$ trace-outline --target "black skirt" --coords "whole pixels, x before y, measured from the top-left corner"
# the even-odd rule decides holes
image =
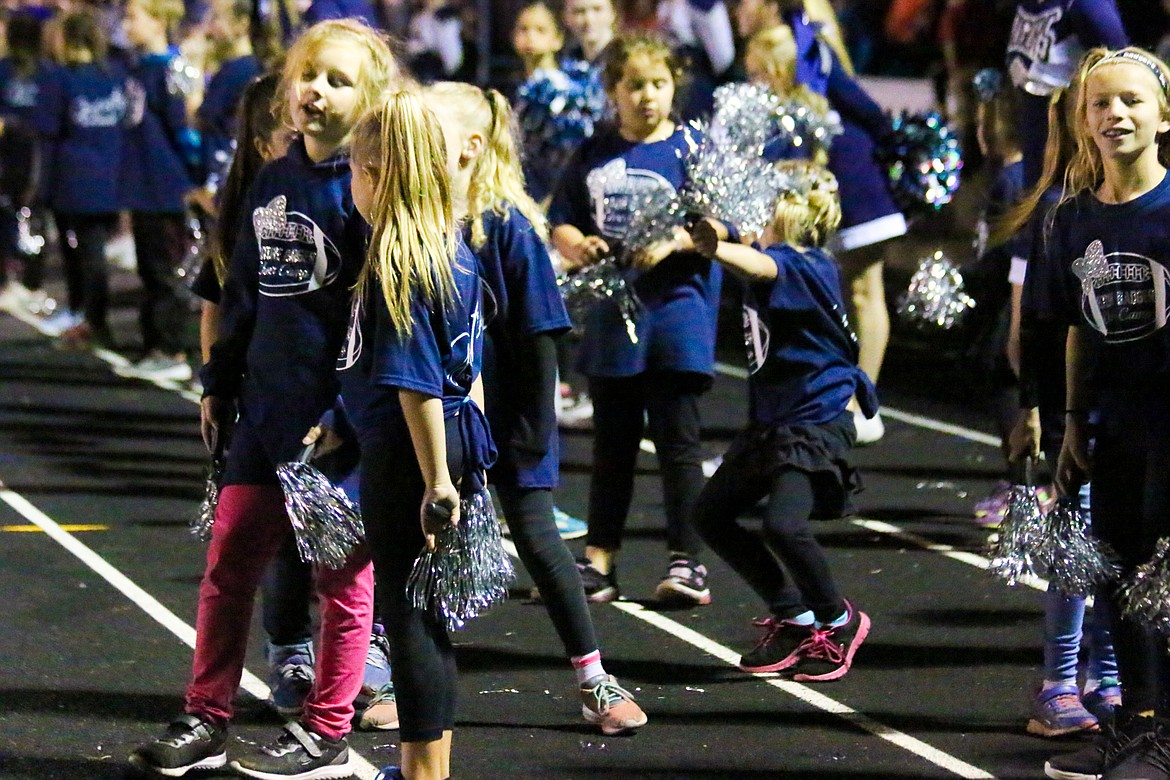
[[[860,473],[849,464],[846,456],[857,438],[852,412],[847,411],[827,423],[765,426],[752,426],[735,437],[719,468],[729,468],[748,479],[771,479],[782,470],[794,469],[809,475],[814,492],[813,519],[837,519],[855,513],[851,497],[863,489]]]

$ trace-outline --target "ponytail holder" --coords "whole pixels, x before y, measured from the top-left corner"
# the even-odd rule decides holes
[[[1154,74],[1164,94],[1170,91],[1170,83],[1168,83],[1167,78],[1159,64],[1152,58],[1139,52],[1127,49],[1123,49],[1112,53],[1102,58],[1089,69],[1089,74],[1104,65],[1126,60],[1144,66]]]

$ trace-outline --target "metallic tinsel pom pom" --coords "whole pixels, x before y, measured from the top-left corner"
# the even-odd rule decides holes
[[[1122,614],[1156,631],[1164,637],[1170,638],[1170,538],[1163,537],[1157,541],[1154,553],[1150,560],[1138,566],[1120,587],[1118,595],[1122,604]]]
[[[338,569],[343,566],[351,553],[366,537],[359,510],[344,493],[317,469],[302,460],[280,464],[276,470],[284,493],[285,507],[292,525],[300,557],[304,562]]]
[[[911,279],[906,293],[900,299],[896,311],[904,322],[921,327],[950,329],[961,323],[969,310],[975,307],[976,301],[967,294],[961,272],[942,251],[937,251],[932,255],[922,259]]]
[[[636,321],[641,305],[632,287],[625,279],[622,266],[614,257],[608,257],[592,265],[558,277],[557,284],[573,323],[583,324],[590,309],[599,301],[610,298],[617,305],[627,329],[627,333],[633,343],[637,343]]]
[[[1043,565],[1047,578],[1052,586],[1069,595],[1086,597],[1094,594],[1100,585],[1118,576],[1118,567],[1111,562],[1101,543],[1092,536],[1085,515],[1080,511],[1077,499],[1063,499],[1044,517],[1044,530],[1035,556]]]
[[[938,113],[910,114],[905,112],[893,119],[891,134],[882,140],[879,155],[886,167],[889,181],[895,198],[903,208],[936,211],[951,200],[958,188],[963,161],[959,141],[943,118]]]
[[[461,501],[459,525],[446,527],[437,535],[435,552],[423,551],[416,560],[406,586],[407,597],[415,609],[430,612],[436,621],[443,623],[451,631],[457,630],[494,604],[507,598],[508,587],[516,575],[511,560],[503,547],[500,526],[490,495],[486,489]]]
[[[987,553],[991,561],[989,571],[1013,585],[1028,577],[1044,576],[1045,564],[1036,553],[1040,549],[1045,528],[1038,500],[1031,485],[1013,485],[1008,496],[1008,508],[997,534],[989,540]]]
[[[32,257],[40,255],[46,243],[44,236],[40,232],[39,226],[35,225],[32,212],[28,207],[21,207],[17,212],[17,252],[26,257]]]
[[[219,487],[222,477],[225,463],[222,453],[217,453],[212,459],[206,470],[204,494],[198,514],[192,518],[189,524],[190,531],[201,541],[206,542],[210,540],[214,523],[219,494]]]

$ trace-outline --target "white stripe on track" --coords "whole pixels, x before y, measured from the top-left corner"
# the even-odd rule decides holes
[[[906,424],[951,435],[971,441],[999,448],[1001,444],[1001,438],[976,430],[927,417],[899,410],[882,404],[880,411],[882,415]],[[719,373],[730,377],[747,380],[749,372],[744,368],[716,361],[715,370]]]
[[[754,674],[757,678],[815,708],[837,716],[857,727],[960,777],[982,780],[994,780],[995,776],[913,737],[883,724],[805,685],[766,674]],[[724,646],[658,612],[652,611],[635,602],[615,601],[612,606],[665,632],[738,669],[739,654]]]
[[[22,496],[7,488],[0,481],[0,499],[30,522],[38,526],[51,538],[67,550],[190,648],[195,648],[196,631],[148,593],[71,534],[61,528],[59,524]],[[270,692],[268,686],[257,676],[245,669],[240,687],[258,700],[266,701]],[[362,780],[372,780],[379,770],[350,748],[350,761],[354,775]]]

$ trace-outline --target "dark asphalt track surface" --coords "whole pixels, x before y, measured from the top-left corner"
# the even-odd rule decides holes
[[[878,445],[855,453],[867,484],[856,518],[818,526],[843,591],[871,616],[874,626],[849,675],[836,683],[803,685],[746,675],[732,666],[753,643],[762,606],[724,564],[708,555],[714,603],[694,610],[658,612],[650,596],[665,567],[660,488],[653,456],[644,455],[619,576],[627,601],[593,608],[607,668],[635,693],[649,715],[650,724],[634,736],[604,737],[581,720],[572,675],[543,609],[523,599],[531,583],[523,573],[511,599],[458,634],[461,694],[453,776],[459,780],[505,778],[777,778],[1041,777],[1044,757],[1079,743],[1043,741],[1023,733],[1028,703],[1040,670],[1041,594],[1031,587],[1006,587],[977,566],[986,535],[973,523],[969,510],[999,475],[999,458],[971,386],[947,378],[954,364],[939,341],[903,337],[893,348],[881,391],[888,407],[977,431],[946,434],[886,412],[887,435]],[[0,779],[93,780],[128,777],[126,755],[178,712],[187,676],[203,547],[186,530],[201,497],[205,453],[198,439],[196,405],[175,390],[118,378],[100,355],[62,351],[30,325],[0,314],[0,653]],[[706,436],[712,453],[718,452],[745,416],[743,379],[723,373],[703,403]],[[589,466],[589,434],[567,432],[558,504],[574,514],[584,513]],[[279,720],[243,690],[233,735],[244,742],[268,739]],[[350,745],[372,766],[397,762],[396,733],[354,733]],[[128,344],[136,335],[122,277],[116,334]],[[247,668],[263,679],[262,635],[257,625]]]

